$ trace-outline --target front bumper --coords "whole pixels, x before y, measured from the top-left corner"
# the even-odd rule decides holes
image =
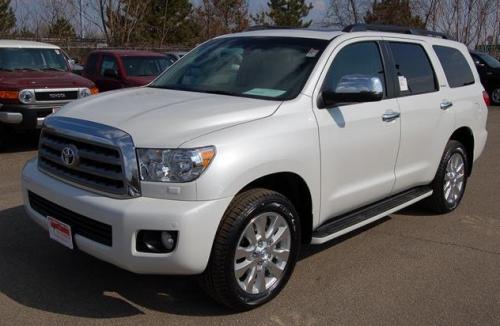
[[[23,193],[25,208],[29,216],[47,230],[47,219],[32,209],[29,203],[28,190],[58,205],[77,213],[112,226],[112,243],[110,247],[93,241],[78,234],[73,235],[75,246],[80,250],[100,259],[135,273],[148,274],[200,274],[206,269],[213,242],[221,219],[232,198],[227,198],[210,201],[179,201],[141,197],[132,199],[115,199],[95,194],[69,185],[46,175],[38,170],[36,160],[31,160],[25,165],[22,175]],[[174,251],[166,254],[156,254],[136,252],[136,236],[139,230],[161,230],[178,231],[178,242]]]
[[[56,110],[69,102],[63,102],[51,103],[47,102],[42,104],[32,104],[28,105],[20,104],[0,104],[0,122],[9,126],[15,129],[27,130],[41,128],[45,117],[51,114]]]

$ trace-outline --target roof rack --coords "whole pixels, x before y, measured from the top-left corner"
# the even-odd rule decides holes
[[[366,24],[354,24],[346,26],[343,30],[343,32],[349,32],[372,31],[377,31],[395,33],[410,34],[415,35],[440,37],[444,39],[448,39],[448,36],[444,33],[437,32],[424,29],[391,25]]]

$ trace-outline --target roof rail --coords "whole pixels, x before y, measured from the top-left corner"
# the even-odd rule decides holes
[[[265,30],[284,29],[301,29],[298,27],[283,26],[269,25],[254,25],[256,26],[251,26],[245,29],[244,31],[252,31]]]
[[[348,32],[371,31],[377,31],[395,33],[410,34],[415,35],[440,37],[444,39],[448,39],[448,36],[444,33],[437,32],[424,29],[391,25],[367,24],[354,24],[346,26],[343,30],[343,32]]]

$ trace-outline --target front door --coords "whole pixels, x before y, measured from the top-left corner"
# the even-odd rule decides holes
[[[380,43],[376,40],[345,42],[335,50],[333,60],[323,82],[322,89],[337,89],[340,80],[348,76],[371,76],[380,78],[384,91],[384,97],[381,101],[345,104],[322,109],[315,108],[314,112],[317,118],[320,136],[321,158],[321,222],[325,220],[384,198],[390,196],[395,180],[394,169],[400,141],[400,122],[397,99],[388,97],[388,84],[381,53]],[[387,120],[387,116],[393,117]]]

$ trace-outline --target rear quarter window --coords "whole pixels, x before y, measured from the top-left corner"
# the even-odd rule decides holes
[[[438,88],[433,68],[425,50],[421,45],[413,43],[395,42],[390,42],[389,44],[394,59],[397,76],[396,82],[399,81],[400,91],[400,95],[405,96],[433,92],[438,90]]]
[[[443,46],[439,46],[435,45],[433,48],[437,55],[445,73],[449,86],[452,88],[460,87],[470,85],[475,83],[474,77],[469,65],[467,61],[463,55],[460,51],[454,48]]]

